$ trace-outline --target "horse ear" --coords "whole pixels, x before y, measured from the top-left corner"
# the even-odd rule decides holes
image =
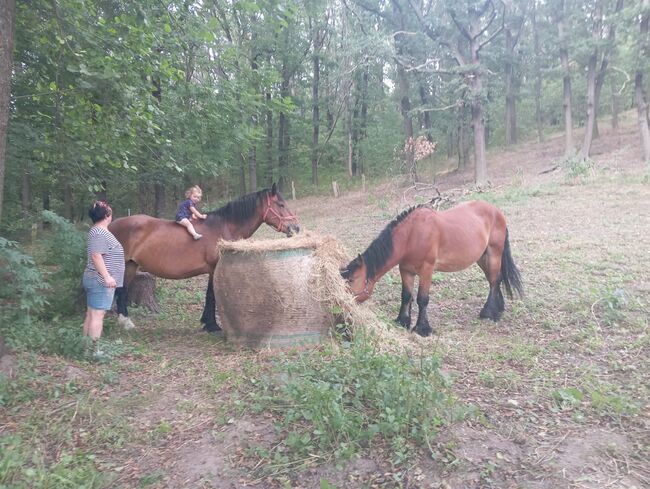
[[[358,264],[359,266],[363,264],[363,259],[361,254],[357,254],[359,255],[354,259],[354,262]]]
[[[272,185],[271,191],[271,195],[274,196],[277,194],[277,184],[274,182]]]

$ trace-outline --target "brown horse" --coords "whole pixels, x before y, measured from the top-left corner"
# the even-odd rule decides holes
[[[483,271],[490,285],[488,298],[479,316],[497,321],[506,307],[500,285],[504,284],[510,298],[513,287],[522,298],[523,290],[520,276],[511,255],[505,218],[500,210],[487,202],[471,201],[440,213],[425,204],[408,209],[395,218],[380,234],[363,253],[349,263],[341,273],[358,302],[362,302],[369,298],[377,281],[395,265],[399,265],[402,282],[401,305],[396,322],[410,330],[412,300],[415,275],[419,276],[417,299],[419,311],[415,331],[422,336],[429,336],[432,332],[427,316],[427,308],[432,277],[435,271],[448,272],[461,271],[476,262]]]
[[[221,329],[216,321],[214,292],[212,278],[219,256],[216,244],[219,239],[234,240],[249,238],[264,222],[276,230],[289,236],[299,231],[298,219],[289,209],[274,183],[271,189],[266,189],[246,195],[208,214],[206,219],[194,222],[195,230],[204,236],[197,241],[181,226],[172,221],[141,215],[119,218],[112,222],[109,229],[121,243],[124,249],[126,264],[124,287],[116,289],[116,298],[118,310],[118,321],[127,328],[134,327],[127,312],[127,288],[139,267],[156,276],[171,279],[181,279],[203,274],[209,274],[205,305],[201,320],[206,330],[214,332]]]

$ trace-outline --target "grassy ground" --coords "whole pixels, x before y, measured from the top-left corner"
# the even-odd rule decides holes
[[[449,412],[431,406],[432,417],[465,411],[462,422],[451,415],[424,444],[389,435],[362,448],[349,460],[334,457],[335,449],[305,452],[299,437],[288,444],[283,410],[260,394],[278,391],[266,384],[287,366],[316,359],[323,365],[335,365],[337,353],[327,347],[310,352],[239,351],[218,338],[197,331],[206,279],[158,282],[163,312],[156,316],[134,309],[138,330],[125,334],[109,317],[105,334],[117,358],[101,364],[23,353],[3,358],[5,375],[0,384],[0,486],[35,487],[284,487],[605,488],[650,487],[649,319],[650,315],[650,186],[647,169],[638,163],[634,126],[617,133],[605,133],[597,142],[593,168],[573,163],[544,174],[539,172],[555,167],[561,146],[557,138],[490,155],[492,188],[479,192],[472,188],[469,171],[447,175],[437,185],[453,201],[480,198],[495,202],[507,216],[514,258],[523,274],[527,297],[509,302],[500,323],[478,321],[478,313],[487,295],[487,284],[477,267],[456,274],[436,275],[428,310],[436,335],[424,343],[428,354],[440,359],[442,376],[452,382]],[[352,253],[361,252],[398,211],[434,195],[431,186],[409,187],[397,181],[363,192],[350,193],[338,198],[308,198],[289,203],[307,229],[337,236]],[[371,304],[382,316],[396,317],[401,283],[397,273],[388,273],[377,286]],[[272,232],[264,229],[255,237],[270,237]],[[363,382],[376,381],[365,371]]]

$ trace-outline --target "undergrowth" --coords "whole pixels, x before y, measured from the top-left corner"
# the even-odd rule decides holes
[[[278,416],[276,428],[281,441],[271,448],[258,446],[251,455],[260,458],[260,470],[268,474],[278,475],[305,465],[343,461],[371,447],[386,447],[391,454],[391,462],[396,468],[406,463],[417,450],[425,446],[433,455],[432,443],[440,426],[450,421],[462,418],[467,412],[467,408],[458,404],[450,394],[449,382],[440,372],[440,360],[435,356],[410,357],[405,355],[378,352],[365,339],[356,339],[339,351],[303,352],[294,357],[280,357],[275,363],[273,373],[257,381],[252,406],[254,412],[273,410]]]

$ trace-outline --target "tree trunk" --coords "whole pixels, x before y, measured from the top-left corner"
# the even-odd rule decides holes
[[[72,186],[69,182],[64,183],[63,202],[64,204],[63,215],[68,221],[73,222],[74,220],[74,199]]]
[[[457,129],[458,136],[457,141],[458,145],[458,149],[459,169],[463,169],[467,167],[468,162],[469,148],[469,140],[467,132],[467,126],[463,109],[459,109],[458,114],[458,131]]]
[[[30,173],[28,168],[23,168],[21,178],[21,197],[22,217],[26,224],[30,222],[31,200],[31,178]]]
[[[160,306],[155,296],[156,284],[156,277],[146,272],[138,271],[128,288],[128,306],[135,305],[141,306],[152,312],[159,313],[161,310]]]
[[[275,169],[273,151],[273,113],[271,109],[268,109],[266,113],[266,140],[267,162],[267,186],[271,187],[274,180]],[[271,94],[267,92],[266,95],[267,106],[270,106],[272,98]]]
[[[241,196],[247,193],[246,186],[246,161],[243,153],[239,152],[239,160],[240,162],[238,175],[239,177],[239,192]]]
[[[648,116],[648,104],[645,91],[643,76],[643,68],[638,66],[635,76],[635,99],[636,103],[639,128],[642,144],[644,161],[650,164],[650,130]],[[640,23],[638,58],[639,60],[646,59],[647,54],[646,45],[648,36],[650,17],[650,0],[643,0],[642,7],[643,12]]]
[[[319,94],[320,72],[320,61],[318,51],[320,49],[318,29],[314,29],[314,54],[312,62],[313,68],[312,93],[312,144],[311,167],[311,180],[313,185],[318,186],[318,174],[319,132],[320,127],[319,112]]]
[[[365,67],[362,76],[361,99],[361,107],[359,136],[359,140],[361,141],[365,140],[367,136],[368,115],[368,99],[369,77],[369,72],[368,67]],[[361,145],[359,145],[358,156],[358,166],[357,170],[361,175],[365,174],[364,170],[363,157],[361,149]]]
[[[166,196],[165,187],[163,183],[154,183],[154,217],[161,218],[165,218],[166,206]]]
[[[601,38],[602,16],[602,4],[597,0],[593,14],[592,39],[596,44],[588,60],[587,73],[587,101],[586,103],[587,109],[584,140],[580,152],[580,158],[585,159],[589,158],[593,139],[595,122],[597,115],[596,95],[597,75],[597,63],[599,55],[598,42]]]
[[[278,181],[279,191],[283,191],[286,183],[288,162],[289,134],[288,126],[289,122],[285,113],[282,110],[279,115],[278,142],[278,168],[279,172]],[[286,100],[289,96],[290,76],[288,64],[288,60],[283,60],[282,75],[282,79],[280,93],[282,100]]]
[[[249,171],[249,189],[251,193],[257,191],[257,158],[256,147],[253,143],[249,151],[249,159],[248,163]],[[254,125],[258,125],[255,122]]]
[[[610,85],[611,89],[611,125],[614,130],[618,130],[619,124],[620,102],[620,94],[616,90],[613,81]]]
[[[406,165],[413,182],[418,181],[418,174],[414,154],[414,149],[413,126],[411,114],[411,104],[409,96],[410,90],[409,82],[406,71],[401,61],[404,50],[402,44],[405,36],[403,33],[407,31],[404,15],[396,1],[392,1],[394,17],[399,27],[399,34],[394,34],[394,40],[395,50],[397,54],[396,66],[398,86],[397,86],[400,103],[400,111],[403,117],[405,141],[407,150],[406,155]]]
[[[542,76],[540,60],[541,56],[539,41],[539,33],[536,20],[536,8],[537,0],[533,0],[533,4],[532,21],[534,50],[535,56],[534,64],[535,78],[534,88],[535,98],[535,117],[538,142],[543,142],[543,122],[541,106],[541,98]]]
[[[506,51],[505,72],[505,99],[506,103],[505,118],[505,141],[506,147],[517,143],[516,112],[516,99],[514,91],[513,80],[514,74],[513,63],[514,53],[516,42],[513,37],[511,29],[507,28],[505,32],[505,47]]]
[[[571,77],[565,26],[566,19],[564,17],[564,1],[562,1],[560,17],[557,21],[560,47],[559,53],[562,67],[564,72],[563,81],[563,101],[564,115],[565,137],[565,156],[568,157],[574,154],[572,127],[572,102]]]
[[[15,21],[15,0],[0,0],[0,221],[1,223],[3,212],[4,188],[6,161],[6,146],[8,125],[10,109],[11,82],[13,63],[13,52]]]

